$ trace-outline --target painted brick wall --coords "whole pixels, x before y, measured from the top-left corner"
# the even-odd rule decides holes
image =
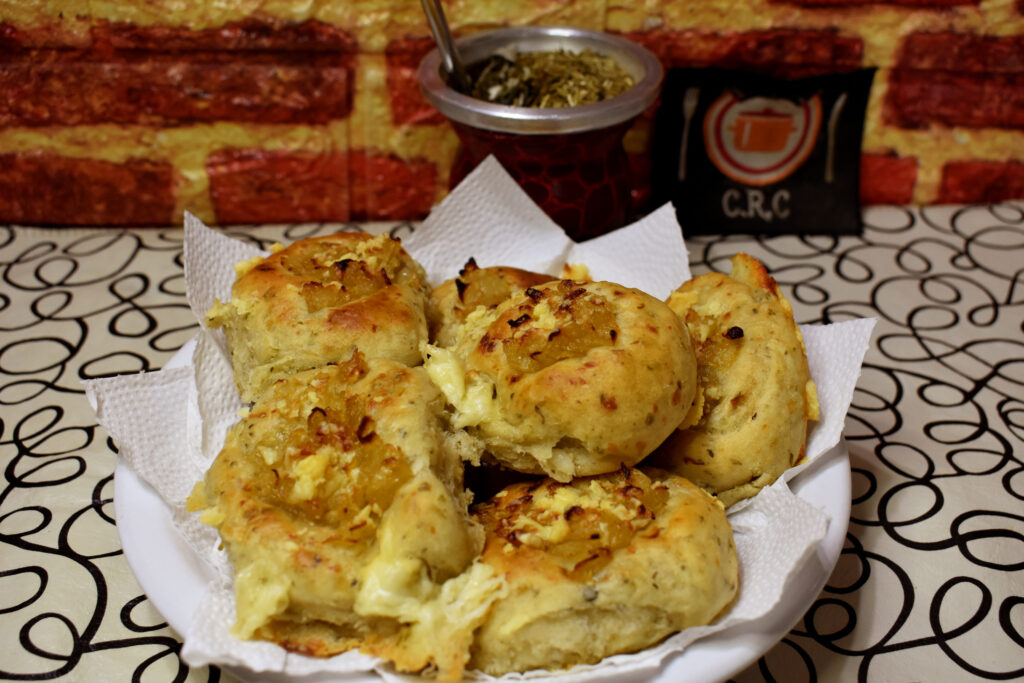
[[[419,60],[432,45],[418,0],[205,1],[199,0],[0,0],[0,221],[39,224],[124,225],[175,225],[186,209],[213,223],[353,220],[422,217],[445,193],[457,143],[448,125],[422,100],[414,76]],[[669,66],[730,66],[795,77],[874,65],[878,70],[867,116],[862,162],[862,200],[866,203],[985,202],[1024,197],[1024,3],[1013,0],[798,0],[707,0],[703,2],[600,0],[449,0],[445,6],[457,34],[505,25],[564,24],[619,33],[649,47]],[[637,180],[636,199],[645,198],[650,118],[643,116],[625,139]]]

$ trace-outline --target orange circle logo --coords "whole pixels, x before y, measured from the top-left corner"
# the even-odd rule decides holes
[[[704,142],[709,157],[714,165],[729,178],[748,185],[762,186],[777,182],[789,176],[806,160],[816,142],[822,118],[821,102],[817,95],[798,103],[784,98],[754,97],[739,101],[732,93],[725,93],[711,105],[704,117]]]

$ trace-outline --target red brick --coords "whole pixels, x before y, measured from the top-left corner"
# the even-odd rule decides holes
[[[88,48],[91,43],[91,38],[84,26],[84,20],[73,19],[66,21],[42,22],[37,25],[29,27],[15,26],[7,22],[0,21],[0,60],[8,53],[35,48],[78,49]]]
[[[860,200],[863,205],[882,204],[908,204],[912,202],[914,188],[917,180],[918,162],[915,158],[900,157],[895,154],[866,154],[861,155],[860,178]]]
[[[351,219],[348,189],[348,158],[345,154],[327,153],[323,154],[271,151],[259,149],[229,149],[210,154],[206,164],[216,219],[219,224],[321,221],[346,221]]]
[[[1024,163],[1017,161],[1002,162],[977,160],[948,162],[944,165],[937,203],[983,203],[998,202],[1011,199],[1024,199]]]
[[[128,226],[133,225],[169,225],[175,221],[174,167],[166,163],[138,160],[116,163],[91,159],[77,159],[42,153],[0,155],[0,222],[39,224]]]
[[[890,73],[884,108],[884,117],[887,123],[904,128],[924,128],[935,123],[946,126],[1024,128],[1024,36],[998,37],[941,32],[937,33],[917,33],[906,37],[898,50],[896,66]]]
[[[426,160],[404,160],[392,155],[371,153],[364,151],[352,151],[350,159],[350,186],[353,220],[412,220],[424,218],[431,208],[438,190],[438,175],[436,165]]]
[[[16,27],[6,22],[0,22],[0,49],[4,52],[20,48],[24,43],[23,32]]]
[[[947,32],[932,33],[915,33],[906,37],[899,49],[896,67],[905,69],[926,70],[937,70],[961,73],[983,73],[987,74],[1004,73],[1018,74],[1024,70],[1024,36],[995,37]]]
[[[775,75],[791,77],[856,69],[861,66],[863,47],[861,39],[842,36],[835,30],[799,29],[780,29],[759,31],[719,33],[659,29],[649,32],[635,32],[622,35],[644,45],[658,56],[666,67],[713,67],[751,69]]]
[[[228,23],[220,27],[198,30],[164,26],[142,26],[119,22],[98,21],[91,30],[98,45],[106,44],[113,50],[145,50],[157,52],[226,50],[231,51],[295,51],[304,53],[339,52],[355,53],[358,47],[355,38],[347,31],[339,27],[317,21],[295,23],[249,20]]]
[[[231,63],[180,60],[179,56],[153,55],[146,61],[98,62],[72,60],[61,54],[35,52],[36,59],[0,64],[0,89],[6,96],[0,100],[0,126],[84,125],[100,123],[170,125],[207,121],[320,124],[350,115],[352,98],[350,69],[343,66],[329,67],[293,66],[266,62],[267,54],[255,63],[225,52]]]
[[[895,69],[890,72],[883,113],[886,123],[908,129],[925,128],[932,124],[978,128],[994,127],[1017,129],[1024,129],[1024,72],[1016,74],[986,74],[906,69]]]
[[[357,40],[350,32],[340,27],[318,21],[292,22],[250,19],[227,23],[219,27],[196,30],[178,26],[141,25],[103,20],[94,21],[87,30],[79,27],[83,19],[51,23],[29,28],[15,26],[6,22],[0,22],[0,54],[37,48],[88,50],[86,57],[89,61],[117,60],[116,52],[144,51],[158,53],[176,52],[253,51],[310,53],[355,54],[358,50]],[[226,59],[237,59],[237,55],[225,54]]]
[[[357,150],[349,153],[306,154],[295,152],[277,152],[255,149],[221,150],[209,157],[207,168],[217,221],[222,224],[268,222],[421,219],[429,212],[438,190],[438,174],[434,164],[424,160],[404,160],[394,155]]]
[[[444,121],[444,117],[435,110],[425,99],[420,91],[417,74],[420,61],[435,46],[431,39],[404,39],[391,41],[385,49],[385,56],[387,68],[387,89],[389,94],[392,123],[396,125],[436,125]]]

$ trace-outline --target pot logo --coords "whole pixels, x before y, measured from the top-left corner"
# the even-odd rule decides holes
[[[735,181],[754,186],[763,186],[783,180],[801,166],[815,145],[822,118],[822,105],[817,95],[799,102],[781,98],[754,97],[741,100],[728,91],[718,98],[707,111],[704,118],[704,142],[710,160],[722,173]]]

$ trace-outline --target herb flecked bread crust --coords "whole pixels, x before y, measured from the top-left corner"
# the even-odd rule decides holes
[[[267,256],[239,264],[230,302],[217,302],[206,315],[210,328],[222,328],[226,334],[237,386],[243,401],[249,402],[274,381],[291,373],[349,359],[357,348],[368,357],[388,358],[413,367],[421,362],[419,344],[427,339],[425,308],[427,293],[426,276],[421,266],[403,249],[399,241],[386,235],[373,236],[361,233],[342,233],[300,240]]]
[[[221,452],[190,498],[190,510],[202,510],[201,521],[216,527],[235,571],[236,621],[233,631],[238,637],[271,640],[291,651],[322,657],[356,648],[391,659],[399,670],[415,672],[431,666],[442,679],[458,679],[466,663],[474,629],[483,619],[488,605],[501,593],[501,581],[477,561],[483,542],[482,528],[468,516],[469,494],[463,489],[461,442],[447,431],[441,418],[443,399],[421,368],[410,368],[386,359],[364,359],[359,352],[345,363],[297,373],[273,384],[230,431]]]
[[[459,328],[477,307],[493,308],[519,291],[554,280],[553,276],[516,268],[501,266],[479,267],[472,257],[460,271],[459,276],[445,281],[432,290],[427,303],[427,314],[431,341],[441,347],[449,347],[455,343]]]
[[[515,471],[548,475],[560,481],[609,472],[640,462],[680,424],[691,408],[696,386],[696,361],[686,329],[669,307],[646,293],[612,283],[562,280],[531,287],[491,309],[477,309],[463,324],[451,349],[430,348],[425,366],[453,408],[453,429],[464,429],[481,440],[491,458]]]
[[[225,328],[239,392],[252,405],[229,434],[221,452],[189,502],[219,532],[235,571],[237,637],[273,641],[287,650],[321,658],[353,649],[387,659],[400,672],[458,681],[469,668],[497,675],[539,668],[555,671],[646,648],[683,629],[710,623],[733,603],[739,586],[737,553],[724,507],[779,475],[756,461],[769,449],[787,452],[778,472],[802,455],[808,420],[817,416],[816,396],[790,306],[759,262],[738,254],[731,275],[702,276],[682,285],[666,302],[616,283],[566,279],[502,266],[479,268],[471,258],[458,276],[430,291],[423,270],[395,239],[345,233],[300,241],[240,265],[230,302],[216,304],[207,316],[211,326]],[[466,464],[521,479],[473,507],[463,477]],[[738,486],[681,448],[708,445],[743,458]],[[772,429],[730,434],[730,418],[748,407]]]
[[[695,425],[675,431],[651,458],[652,464],[672,470],[714,493],[727,506],[756,494],[804,456],[809,421],[818,419],[817,391],[810,375],[803,338],[793,316],[792,307],[761,263],[742,252],[734,257],[730,274],[706,273],[687,281],[666,300],[669,306],[688,327],[696,351],[699,377],[697,409],[699,416]]]
[[[738,590],[738,563],[731,527],[722,506],[708,493],[681,477],[660,470],[627,468],[613,473],[560,483],[550,479],[510,486],[472,511],[487,530],[483,561],[505,577],[508,593],[496,602],[474,641],[471,666],[494,675],[539,668],[558,669],[597,662],[609,655],[642,650],[687,627],[711,623],[733,600]]]

